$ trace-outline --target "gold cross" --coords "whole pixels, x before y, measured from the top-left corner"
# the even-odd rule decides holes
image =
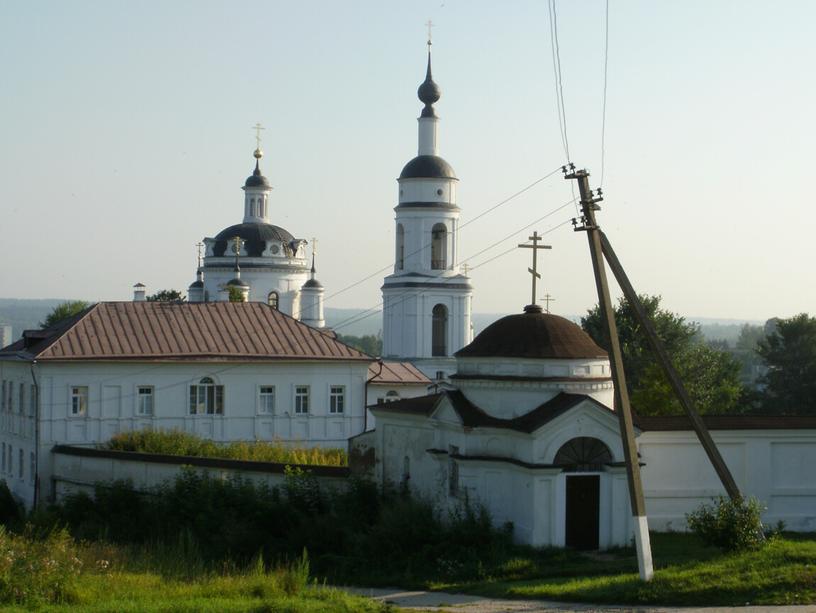
[[[430,19],[426,22],[425,26],[426,25],[428,29],[428,38],[427,45],[430,47],[432,44],[432,27],[435,27]]]
[[[532,300],[530,304],[535,305],[536,303],[536,280],[541,278],[541,276],[537,271],[537,251],[541,249],[551,249],[551,245],[538,245],[538,242],[543,238],[538,235],[537,231],[534,231],[533,235],[527,238],[534,244],[519,244],[518,248],[529,248],[533,250],[533,264],[532,268],[528,268],[528,272],[530,272],[532,276]]]
[[[256,123],[256,124],[252,129],[256,131],[256,137],[257,149],[259,149],[260,151],[261,145],[261,139],[260,134],[261,130],[265,130],[265,129],[260,123]]]

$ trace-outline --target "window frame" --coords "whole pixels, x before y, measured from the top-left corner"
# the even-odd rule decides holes
[[[346,385],[329,385],[329,415],[341,415],[345,414],[345,407]]]
[[[310,385],[294,385],[293,402],[293,411],[295,415],[308,415],[310,408]]]
[[[203,376],[196,382],[190,384],[188,396],[188,415],[194,417],[198,416],[223,417],[225,413],[225,392],[224,385],[218,383],[212,376]],[[203,411],[199,409],[203,406]]]
[[[258,402],[257,413],[260,415],[275,415],[277,395],[276,385],[259,385],[258,388],[258,396],[257,394]],[[267,406],[267,402],[271,397],[271,408]]]
[[[24,450],[21,446],[18,450],[18,476],[19,480],[24,481],[24,467],[25,455]]]
[[[69,396],[70,400],[69,405],[69,416],[73,418],[84,418],[88,416],[89,394],[89,386],[85,385],[69,385]],[[80,402],[80,406],[77,408],[77,398]]]
[[[136,415],[140,417],[153,417],[155,414],[155,387],[151,385],[136,385]],[[144,401],[149,399],[149,412],[144,411]],[[146,391],[149,393],[142,393]]]

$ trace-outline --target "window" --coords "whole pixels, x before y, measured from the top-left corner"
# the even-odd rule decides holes
[[[447,356],[447,323],[448,311],[446,306],[442,304],[438,304],[434,306],[432,313],[432,356]]]
[[[6,407],[6,382],[4,379],[2,382],[2,396],[0,396],[0,409],[5,411]]]
[[[396,270],[403,270],[404,266],[404,229],[402,224],[397,224],[396,241]]]
[[[21,382],[19,386],[18,405],[18,409],[20,414],[24,414],[25,410],[25,384]]]
[[[24,479],[24,452],[21,447],[18,451],[18,461],[19,459],[18,467],[19,479]]]
[[[6,464],[7,466],[6,457],[6,443],[2,443],[2,458],[0,470],[4,473],[6,472]]]
[[[444,224],[439,223],[434,225],[432,229],[431,252],[431,268],[435,270],[441,270],[446,268],[447,242],[447,230]]]
[[[194,415],[198,414],[219,415],[223,415],[224,410],[223,406],[224,402],[224,385],[216,385],[212,378],[208,377],[203,377],[198,384],[190,386],[189,407],[190,414]]]
[[[38,389],[36,385],[32,384],[30,391],[30,416],[35,417],[37,413],[38,395]]]
[[[345,396],[345,386],[330,386],[330,403],[329,412],[332,414],[340,414],[344,412]]]
[[[279,305],[279,297],[277,292],[273,291],[268,294],[268,305],[274,309],[278,309]]]
[[[275,386],[261,386],[259,390],[259,412],[263,414],[274,414],[275,406]]]
[[[85,416],[87,412],[88,396],[88,386],[75,386],[71,388],[71,415],[76,416]]]
[[[152,416],[154,411],[154,388],[151,386],[137,386],[137,414],[144,416]]]
[[[397,391],[391,390],[386,393],[385,400],[385,402],[393,402],[399,400],[399,394]]]
[[[35,484],[36,468],[36,464],[35,455],[33,451],[30,454],[30,474],[29,476],[30,482],[33,486]]]
[[[8,451],[7,458],[7,465],[8,473],[11,474],[13,473],[13,447],[9,443],[7,451]]]
[[[309,386],[295,386],[294,409],[295,414],[307,414],[309,411]]]

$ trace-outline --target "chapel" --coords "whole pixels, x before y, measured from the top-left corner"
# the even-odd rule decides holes
[[[229,301],[231,292],[238,292],[243,301],[263,302],[313,327],[325,328],[323,299],[324,287],[316,278],[314,244],[312,248],[310,267],[306,252],[307,240],[296,238],[287,230],[271,223],[271,184],[260,168],[260,161],[263,156],[260,143],[254,152],[255,168],[243,185],[244,199],[242,222],[225,228],[214,236],[203,239],[204,255],[199,264],[195,281],[188,287],[188,301],[193,302]]]

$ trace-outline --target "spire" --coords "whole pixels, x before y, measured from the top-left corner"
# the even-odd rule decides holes
[[[435,111],[432,105],[440,99],[441,93],[439,86],[434,81],[432,76],[431,55],[431,42],[429,38],[428,45],[428,59],[425,79],[418,89],[417,93],[419,100],[425,104],[420,117],[436,117]]]

